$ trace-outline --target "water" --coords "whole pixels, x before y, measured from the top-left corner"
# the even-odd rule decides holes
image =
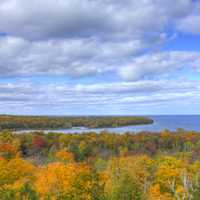
[[[95,132],[99,133],[100,132],[104,130],[106,130],[110,132],[120,133],[129,132],[136,132],[145,131],[158,132],[165,129],[170,129],[168,130],[174,131],[178,128],[183,128],[181,129],[187,130],[200,131],[200,115],[167,115],[163,116],[148,116],[155,121],[154,122],[153,124],[146,125],[128,126],[113,128],[97,128],[93,129],[85,128],[82,127],[69,129],[59,130],[45,130],[45,132],[53,132],[72,133],[76,133]],[[20,131],[23,132],[25,131]]]

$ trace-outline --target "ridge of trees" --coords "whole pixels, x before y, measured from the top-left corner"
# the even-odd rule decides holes
[[[75,116],[58,117],[52,116],[53,117],[45,116],[18,116],[4,115],[0,115],[0,130],[7,129],[17,130],[24,129],[59,129],[77,127],[99,128],[114,127],[125,126],[130,125],[149,124],[153,123],[153,120],[147,117],[139,116]]]

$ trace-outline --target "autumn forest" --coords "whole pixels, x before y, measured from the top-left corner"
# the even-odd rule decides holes
[[[73,134],[51,133],[46,134],[42,132],[38,132],[15,134],[8,130],[3,130],[0,135],[0,199],[3,200],[107,200],[199,200],[200,192],[200,134],[196,132],[187,132],[179,128],[176,132],[172,132],[165,130],[159,133],[153,133],[143,132],[136,134],[131,133],[119,134],[109,133],[105,131],[98,134],[92,132],[84,134]]]
[[[3,129],[21,130],[28,129],[60,129],[64,128],[81,127],[96,128],[115,127],[131,125],[149,124],[153,124],[153,120],[148,117],[138,116],[62,116],[50,116],[22,116],[4,115],[0,115],[0,130]]]

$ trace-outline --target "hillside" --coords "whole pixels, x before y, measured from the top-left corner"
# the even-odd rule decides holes
[[[0,118],[0,130],[5,129],[19,130],[22,129],[59,129],[77,127],[99,128],[114,127],[124,126],[131,125],[149,124],[153,123],[153,120],[147,117],[137,116],[76,116],[78,117],[70,116],[61,117],[39,116],[17,116],[5,115],[1,115]]]

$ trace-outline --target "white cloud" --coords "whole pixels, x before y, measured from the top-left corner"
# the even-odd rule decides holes
[[[177,63],[173,57],[175,53],[171,53],[169,60],[166,53],[141,57],[134,59],[134,58],[152,47],[159,46],[174,35],[167,33],[166,29],[169,25],[173,29],[173,24],[179,24],[180,21],[186,18],[195,12],[199,5],[195,1],[187,0],[143,0],[139,1],[133,0],[86,0],[82,1],[76,0],[45,0],[41,1],[37,0],[29,2],[25,0],[9,0],[0,2],[0,31],[8,35],[0,38],[0,76],[43,75],[65,75],[71,77],[91,76],[108,72],[111,73],[118,71],[122,78],[126,80],[136,80],[151,75],[161,74],[174,69],[179,69],[181,60],[185,65],[185,62],[181,57]],[[199,61],[196,55],[193,62],[198,65]]]
[[[143,50],[145,46],[140,40],[117,42],[111,42],[107,41],[103,42],[93,39],[70,39],[55,41],[56,40],[40,41],[31,42],[24,39],[13,37],[2,37],[0,40],[0,76],[35,75],[49,75],[47,74],[56,75],[66,75],[74,77],[78,77],[83,76],[101,73],[112,69],[121,62]]]
[[[177,29],[180,31],[184,33],[194,34],[198,35],[200,34],[200,30],[199,26],[200,22],[200,2],[198,0],[194,0],[193,3],[193,8],[192,12],[187,15],[179,20],[177,23]]]
[[[159,101],[168,100],[171,95],[171,100],[176,100],[177,98],[192,97],[194,96],[200,98],[200,85],[199,81],[194,81],[182,80],[178,80],[179,84],[175,81],[159,80],[161,81],[150,81],[124,82],[92,84],[78,84],[74,85],[64,84],[53,84],[39,85],[35,83],[29,82],[21,82],[16,85],[15,83],[0,84],[0,100],[1,104],[6,106],[9,103],[13,103],[20,102],[25,106],[30,104],[41,105],[55,105],[59,106],[67,103],[67,106],[78,104],[83,106],[87,104],[93,104],[97,105],[102,104],[111,104],[131,103],[144,103],[148,104],[150,99],[152,100]]]
[[[190,70],[200,70],[200,52],[176,51],[156,53],[146,54],[142,56],[135,56],[145,48],[148,48],[150,44],[144,44],[139,40],[119,42],[103,42],[93,39],[69,39],[56,41],[54,40],[29,42],[31,41],[14,37],[2,37],[0,40],[0,76],[14,76],[47,75],[65,75],[69,77],[74,77],[78,78],[84,76],[92,76],[98,74],[118,72],[121,78],[128,81],[154,77],[175,72],[186,67]]]
[[[156,34],[164,29],[165,26],[180,18],[185,16],[192,12],[194,4],[194,1],[190,0],[140,0],[141,1],[133,0],[120,0],[116,1],[110,0],[82,0],[84,1],[76,0],[42,0],[44,1],[37,0],[28,2],[25,0],[9,0],[0,2],[0,31],[15,36],[32,39],[62,38],[83,37],[96,37],[101,38],[126,37],[140,37],[147,34],[151,35],[152,33]]]
[[[47,110],[42,108],[60,109],[60,113],[62,109],[86,110],[90,108],[98,113],[109,112],[108,106],[116,109],[116,112],[124,109],[129,110],[131,106],[136,109],[154,104],[154,108],[159,105],[167,106],[171,103],[182,102],[188,103],[182,99],[187,98],[188,102],[193,103],[200,101],[199,81],[188,81],[187,73],[177,73],[183,70],[200,73],[200,53],[195,51],[187,51],[187,46],[184,51],[158,51],[163,43],[179,35],[178,31],[196,34],[200,34],[199,25],[199,14],[200,2],[193,0],[78,0],[36,0],[32,1],[22,0],[0,0],[0,110],[3,112],[16,110],[30,113],[30,109]],[[46,83],[38,84],[37,81],[41,81],[39,75],[51,75],[49,82],[54,82],[55,75],[78,78],[72,80],[70,85],[56,83],[52,84]],[[3,78],[18,78],[23,76],[27,77],[34,76],[36,82],[24,82],[1,84]],[[79,83],[79,77],[87,76],[88,85]],[[183,75],[187,80],[179,79]],[[58,79],[62,82],[64,78]]]
[[[200,53],[198,52],[176,51],[173,51],[169,52],[164,52],[151,54],[147,54],[143,56],[135,58],[135,59],[126,66],[120,68],[119,71],[119,75],[124,79],[129,81],[132,80],[137,80],[145,78],[154,77],[158,76],[172,73],[182,69],[186,68],[190,71],[195,69],[199,70],[200,66]]]
[[[200,25],[199,27],[200,21],[200,15],[191,15],[187,17],[180,21],[180,23],[178,25],[178,29],[182,31],[183,32],[191,33],[194,34],[198,34],[196,35],[200,34]]]

